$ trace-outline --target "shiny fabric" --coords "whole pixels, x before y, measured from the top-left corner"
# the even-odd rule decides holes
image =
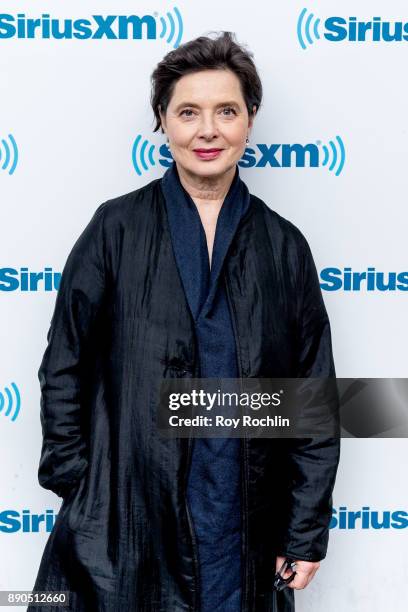
[[[161,378],[199,376],[199,363],[194,324],[174,257],[161,182],[158,178],[139,189],[101,204],[75,243],[64,266],[43,357],[38,373],[41,389],[41,421],[44,436],[38,473],[40,485],[64,498],[57,519],[44,550],[33,590],[70,590],[70,610],[77,612],[200,612],[197,546],[186,501],[187,477],[191,459],[191,440],[160,438],[155,427]],[[299,230],[252,194],[248,210],[241,220],[225,260],[223,276],[237,344],[237,366],[241,377],[285,377],[334,376],[330,327],[309,245]],[[242,612],[294,612],[294,594],[291,588],[275,594],[272,590],[276,554],[318,561],[326,556],[332,505],[332,495],[341,447],[337,438],[302,439],[241,439],[243,584],[242,589]],[[29,605],[29,612],[43,610],[41,606]],[[50,605],[50,612],[61,609]]]
[[[240,178],[237,165],[234,178],[223,202],[217,221],[210,269],[207,244],[204,229],[195,204],[180,182],[176,164],[172,164],[162,178],[162,188],[165,198],[174,253],[186,296],[195,323],[200,377],[237,378],[238,374],[235,339],[223,280],[220,275],[225,258],[240,221],[248,209],[250,202],[248,189]],[[202,612],[241,612],[241,531],[242,527],[241,498],[240,440],[236,438],[195,438],[192,444],[192,455],[186,495],[191,510],[198,550],[200,585],[200,603]]]

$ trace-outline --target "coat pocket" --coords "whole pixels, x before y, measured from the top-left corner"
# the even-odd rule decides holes
[[[63,519],[64,527],[69,530],[75,532],[79,530],[84,522],[85,517],[83,511],[84,506],[87,494],[88,470],[86,470],[79,479],[73,483],[71,487],[67,492],[63,499],[64,512]]]

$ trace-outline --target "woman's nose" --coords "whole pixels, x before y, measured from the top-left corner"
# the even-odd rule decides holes
[[[197,135],[207,138],[211,138],[218,135],[218,128],[214,119],[214,118],[207,116],[202,116],[199,127],[199,134]]]

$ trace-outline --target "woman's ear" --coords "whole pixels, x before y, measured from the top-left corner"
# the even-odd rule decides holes
[[[252,129],[254,121],[256,115],[257,109],[256,105],[253,105],[252,113],[249,115],[248,126],[249,129]]]

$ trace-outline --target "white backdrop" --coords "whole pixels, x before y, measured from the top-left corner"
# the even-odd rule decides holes
[[[254,53],[264,87],[264,101],[248,146],[248,157],[258,165],[239,171],[250,190],[299,227],[309,240],[319,272],[333,268],[364,272],[370,266],[383,273],[408,271],[406,240],[408,172],[407,105],[407,41],[374,40],[369,30],[365,41],[352,41],[352,31],[342,40],[327,40],[331,17],[383,23],[408,22],[408,5],[401,0],[314,1],[301,18],[303,2],[189,1],[105,0],[18,2],[0,0],[0,221],[2,230],[0,272],[0,403],[1,479],[0,518],[0,590],[32,589],[48,533],[43,521],[37,531],[29,516],[58,513],[61,499],[38,486],[37,473],[41,441],[38,370],[57,293],[42,283],[23,286],[27,273],[60,273],[71,248],[100,202],[132,190],[163,174],[163,134],[152,134],[153,118],[149,107],[150,75],[155,65],[176,44],[213,30],[231,29]],[[328,554],[308,589],[295,592],[298,612],[406,612],[408,497],[406,478],[408,442],[403,439],[348,439],[342,441],[342,455],[334,496],[335,511],[356,512],[368,507],[369,518],[399,511],[406,520],[379,529],[356,522],[355,528],[332,527]],[[331,322],[337,375],[343,377],[406,377],[407,313],[405,290],[369,291],[363,283],[360,290],[322,290]],[[150,40],[145,27],[140,38],[46,38],[46,16],[32,38],[24,37],[22,17],[19,36],[13,25],[18,13],[32,19],[47,15],[61,20],[91,19],[93,35],[97,29],[91,15],[150,15]],[[307,153],[303,164],[300,156],[292,155],[291,164],[282,161],[282,154],[293,144],[310,145],[319,162],[312,168]],[[274,167],[261,152],[277,144]],[[335,36],[341,38],[345,26],[337,19]],[[147,139],[146,152],[144,170],[141,145]],[[330,159],[324,164],[325,145]]]

